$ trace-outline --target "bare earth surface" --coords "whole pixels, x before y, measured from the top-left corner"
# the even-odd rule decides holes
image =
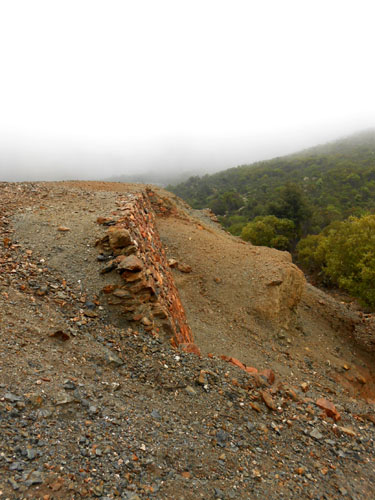
[[[95,220],[110,215],[120,192],[139,191],[144,186],[113,183],[65,182],[58,183],[0,183],[0,499],[124,498],[191,499],[203,498],[268,499],[375,499],[375,388],[371,339],[359,336],[356,328],[365,320],[351,305],[340,302],[309,285],[286,253],[251,246],[225,233],[205,212],[194,211],[164,190],[155,190],[178,207],[177,215],[156,217],[158,229],[167,254],[191,272],[172,271],[202,358],[172,349],[166,341],[154,337],[107,309],[100,292],[107,283],[94,243],[106,232]],[[259,371],[254,376],[219,358],[232,357]]]

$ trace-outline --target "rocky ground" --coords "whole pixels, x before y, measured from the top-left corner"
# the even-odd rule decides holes
[[[370,318],[305,283],[302,275],[285,254],[267,249],[258,249],[227,235],[203,212],[197,213],[163,191],[158,193],[176,206],[176,214],[158,216],[158,229],[169,258],[181,264],[172,271],[202,357],[172,348],[163,336],[153,335],[109,309],[100,293],[108,278],[100,274],[102,266],[94,243],[105,231],[95,220],[113,213],[119,193],[142,189],[138,185],[78,183],[0,183],[0,498],[31,499],[121,498],[126,499],[266,498],[271,499],[375,499],[375,429],[373,355],[369,338],[361,337],[361,324]]]

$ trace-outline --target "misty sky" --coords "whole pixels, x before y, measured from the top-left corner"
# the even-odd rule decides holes
[[[374,2],[359,0],[118,0],[0,0],[0,180],[71,178],[103,178],[112,175],[169,168],[177,171],[218,170],[291,152],[375,126]]]

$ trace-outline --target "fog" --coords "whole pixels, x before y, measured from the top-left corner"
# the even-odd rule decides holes
[[[375,37],[372,27],[373,7],[371,2],[356,0],[306,3],[295,0],[257,2],[220,0],[191,1],[111,0],[105,3],[95,0],[52,2],[48,0],[21,1],[0,3],[0,181],[78,179],[104,179],[121,176],[138,176],[140,180],[165,183],[190,174],[212,172],[239,165],[290,153],[375,126],[374,71],[371,61]]]

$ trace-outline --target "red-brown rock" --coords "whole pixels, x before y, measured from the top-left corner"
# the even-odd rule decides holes
[[[340,420],[341,418],[340,414],[338,412],[333,403],[328,400],[324,398],[319,398],[316,402],[317,406],[324,410],[327,416],[332,418],[336,421]]]
[[[116,249],[125,247],[131,244],[131,236],[128,230],[120,227],[115,226],[108,229],[109,244],[112,249]]]

